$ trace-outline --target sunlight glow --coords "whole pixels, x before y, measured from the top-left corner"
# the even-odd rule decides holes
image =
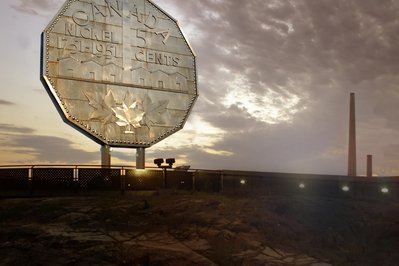
[[[219,150],[215,148],[216,144],[223,139],[226,133],[225,131],[219,128],[214,127],[209,123],[205,121],[198,115],[192,114],[189,120],[185,126],[183,130],[173,135],[161,142],[154,146],[154,149],[161,150],[170,149],[171,146],[177,149],[181,148],[182,149],[189,147],[196,147],[201,150],[209,154],[215,155],[226,156],[230,156],[234,154],[230,152],[223,150]]]
[[[277,124],[283,122],[291,122],[294,116],[299,110],[298,106],[301,100],[298,96],[291,93],[286,90],[282,89],[278,92],[268,87],[264,84],[260,84],[258,93],[253,92],[249,82],[247,78],[240,74],[236,74],[234,80],[228,83],[229,91],[222,102],[223,105],[228,108],[235,105],[242,110],[247,112],[251,116],[257,120],[269,124]]]
[[[203,148],[203,150],[209,154],[218,155],[225,156],[229,156],[233,155],[233,153],[226,151],[221,150],[217,150],[210,148],[205,148],[207,147]]]

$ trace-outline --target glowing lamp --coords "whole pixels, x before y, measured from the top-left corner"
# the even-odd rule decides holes
[[[389,189],[386,187],[382,187],[381,190],[382,193],[385,194],[389,193]]]
[[[347,192],[349,192],[350,189],[349,186],[346,185],[342,187],[342,191]]]

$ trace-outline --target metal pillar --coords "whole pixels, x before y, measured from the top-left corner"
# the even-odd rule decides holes
[[[372,171],[372,155],[367,155],[367,177],[371,177],[373,176]]]
[[[192,191],[195,192],[196,190],[196,184],[195,186],[196,182],[196,177],[197,171],[193,171],[192,174]]]
[[[121,194],[124,195],[126,188],[126,169],[122,168],[120,171],[121,181]]]
[[[33,169],[34,165],[32,168],[29,168],[28,173],[28,179],[29,189],[30,195],[33,195],[34,191],[34,182]]]
[[[167,189],[168,188],[167,181],[167,167],[163,167],[163,171],[164,185],[164,189]]]
[[[136,169],[145,169],[145,148],[137,148],[136,151]]]
[[[101,164],[102,168],[109,168],[111,165],[111,147],[107,145],[103,145],[102,147],[101,145]]]
[[[224,191],[224,178],[223,171],[220,171],[220,192],[223,193]]]
[[[77,194],[79,191],[79,170],[77,165],[73,170],[73,189],[75,194]]]
[[[349,137],[348,158],[348,176],[357,176],[356,165],[356,135],[355,114],[355,95],[354,93],[350,93],[350,108],[349,129]]]

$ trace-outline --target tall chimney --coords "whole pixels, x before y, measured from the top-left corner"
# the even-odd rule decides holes
[[[354,93],[350,93],[350,107],[349,128],[349,137],[348,158],[348,176],[355,176],[357,175],[356,170],[356,135],[355,114],[355,95]]]
[[[372,171],[372,155],[367,155],[367,177],[371,177],[373,176]]]

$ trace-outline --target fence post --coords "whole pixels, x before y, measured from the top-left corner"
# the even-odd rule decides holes
[[[167,189],[167,170],[165,166],[163,169],[164,184],[164,189]]]
[[[224,177],[222,169],[220,172],[220,193],[223,193],[224,191]]]
[[[121,183],[121,195],[124,195],[126,188],[126,169],[125,169],[122,167],[121,171],[120,169]]]
[[[78,194],[79,188],[79,173],[78,166],[77,166],[72,170],[74,170],[73,173],[73,184],[72,182],[73,189],[75,194]]]
[[[28,181],[29,191],[30,195],[33,195],[34,191],[34,185],[33,168],[35,166],[32,166],[32,167],[28,169]]]
[[[195,192],[196,190],[196,173],[197,171],[196,170],[192,172],[192,191]]]

